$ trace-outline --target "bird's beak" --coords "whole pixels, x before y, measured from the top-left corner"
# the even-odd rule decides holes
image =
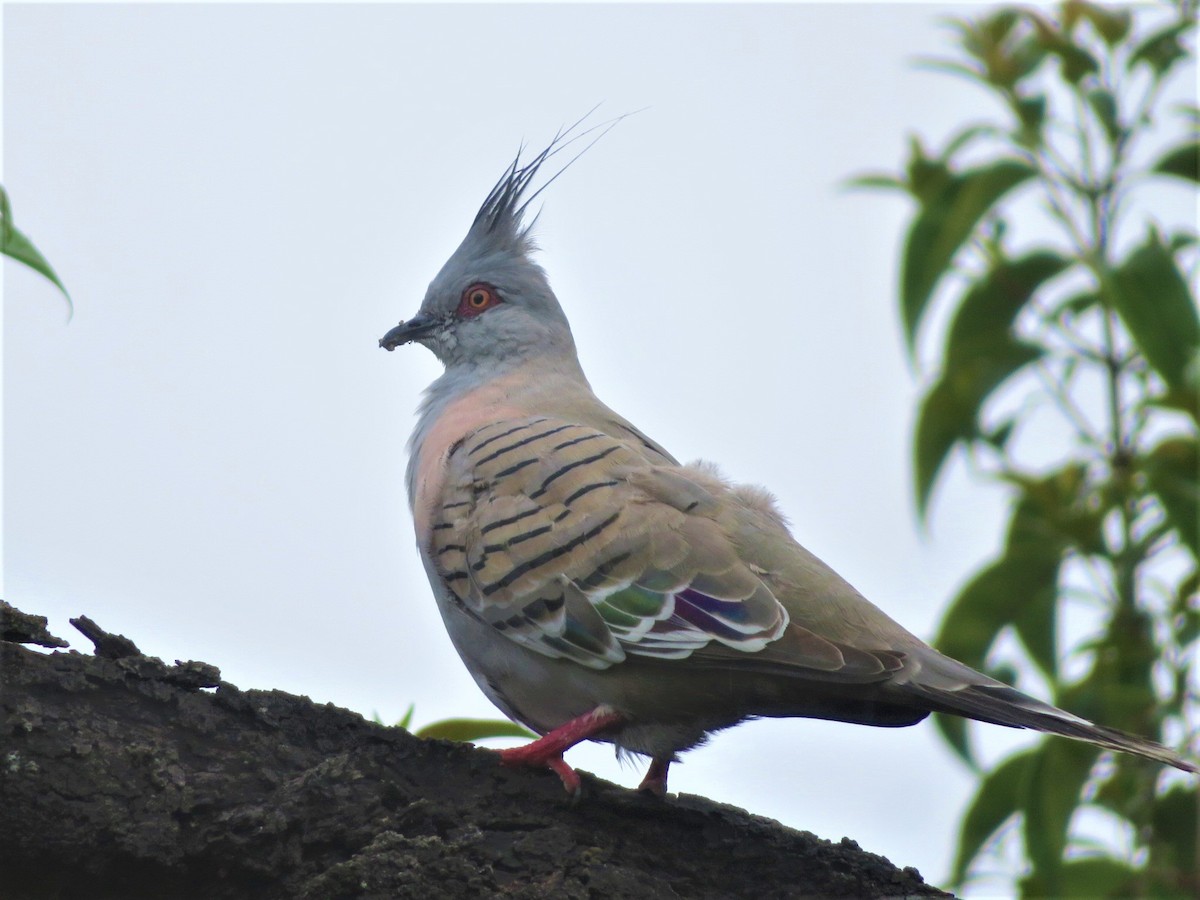
[[[436,319],[424,314],[419,313],[412,318],[391,329],[379,341],[379,346],[390,352],[399,346],[418,340],[433,330],[441,323]]]

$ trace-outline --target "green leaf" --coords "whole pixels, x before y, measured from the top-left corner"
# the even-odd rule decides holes
[[[1091,53],[1081,45],[1072,42],[1069,35],[1059,30],[1050,22],[1034,12],[1029,12],[1029,20],[1034,24],[1037,43],[1048,53],[1056,56],[1059,60],[1063,79],[1071,84],[1077,84],[1086,76],[1100,70],[1099,63]]]
[[[924,522],[927,516],[929,502],[938,474],[956,443],[969,437],[976,417],[969,411],[964,412],[956,397],[952,383],[940,380],[921,398],[914,438],[914,461],[915,495],[918,518]]]
[[[1076,462],[1041,477],[1012,475],[1007,478],[1024,491],[1023,504],[1027,504],[1024,514],[1015,518],[1009,533],[1009,553],[1015,555],[1018,544],[1027,555],[1058,555],[1073,544],[1084,555],[1099,555],[1106,552],[1102,528],[1103,520],[1111,508],[1101,496],[1092,496],[1095,492],[1088,478],[1088,469],[1084,463]]]
[[[10,201],[4,188],[0,185],[0,253],[20,262],[42,275],[57,287],[67,301],[69,309],[73,311],[72,301],[64,285],[47,260],[26,236],[13,223]]]
[[[1020,10],[1005,8],[975,23],[959,22],[960,42],[966,53],[974,59],[979,70],[977,79],[1006,92],[1037,68],[1045,55],[1044,49],[1016,28],[1023,18]]]
[[[1194,233],[1185,231],[1180,231],[1168,235],[1167,244],[1169,250],[1173,255],[1185,248],[1193,246],[1200,242],[1200,236]]]
[[[962,129],[947,141],[941,152],[939,159],[948,166],[955,155],[980,137],[997,136],[1001,132],[994,126],[984,124],[968,126]],[[946,173],[950,173],[947,168]]]
[[[1062,69],[1063,78],[1072,84],[1077,84],[1086,76],[1099,71],[1099,64],[1093,55],[1083,48],[1069,43],[1063,43],[1050,48],[1050,52],[1059,58]]]
[[[1191,608],[1180,611],[1172,623],[1175,628],[1175,640],[1181,648],[1187,648],[1200,637],[1200,609]],[[1186,674],[1181,673],[1186,681]],[[1182,686],[1186,690],[1186,683]]]
[[[1194,568],[1177,583],[1171,613],[1175,616],[1184,618],[1185,624],[1175,630],[1174,638],[1179,647],[1185,647],[1200,636],[1200,606],[1197,602],[1200,598],[1200,568]]]
[[[1103,898],[1126,898],[1137,896],[1135,888],[1138,872],[1126,863],[1107,857],[1093,857],[1068,861],[1062,865],[1057,874],[1058,896],[1062,900],[1099,900]]]
[[[980,70],[956,61],[932,57],[920,57],[914,61],[914,68],[928,71],[945,73],[965,78],[976,83],[985,81]]]
[[[977,669],[986,669],[986,658],[1001,630],[1012,623],[1024,605],[1053,603],[1060,561],[1058,557],[1037,558],[1024,555],[1007,555],[980,570],[968,583],[954,600],[943,619],[934,644],[939,651]],[[1053,649],[1049,661],[1043,660],[1043,666],[1053,671]]]
[[[1129,10],[1116,8],[1105,8],[1089,3],[1070,0],[1064,7],[1072,7],[1075,13],[1089,20],[1103,41],[1111,48],[1124,40],[1130,30],[1132,19]]]
[[[1170,885],[1182,896],[1196,896],[1196,891],[1200,886],[1200,862],[1197,858],[1197,815],[1200,802],[1195,784],[1188,785],[1176,784],[1155,801],[1151,814],[1153,833],[1148,871],[1161,877],[1169,875],[1174,883]]]
[[[849,179],[844,183],[844,187],[855,188],[882,189],[896,189],[907,191],[909,186],[902,180],[894,175],[883,173],[869,173]]]
[[[1087,510],[1080,497],[1086,485],[1086,467],[1069,465],[1040,479],[1027,478],[1020,482],[1022,491],[1009,524],[1003,559],[1012,572],[1011,587],[1017,591],[1011,601],[1012,624],[1031,659],[1053,685],[1058,679],[1057,605],[1059,572],[1064,555],[1070,546],[1086,546],[1080,535],[1092,535],[1098,540],[1104,512]],[[1081,527],[1080,515],[1091,516],[1091,521]]]
[[[1147,766],[1141,759],[1121,754],[1114,754],[1110,769],[1104,772],[1095,792],[1090,796],[1090,801],[1100,808],[1109,810],[1119,816],[1127,817],[1131,810],[1144,806],[1147,789]]]
[[[1085,95],[1088,105],[1092,110],[1104,131],[1110,143],[1115,143],[1123,136],[1124,130],[1119,121],[1117,104],[1114,96],[1111,91],[1101,87],[1096,87],[1087,91]]]
[[[1182,386],[1173,388],[1169,388],[1163,393],[1155,396],[1147,401],[1149,406],[1176,410],[1188,414],[1200,424],[1200,387]]]
[[[977,59],[986,66],[998,48],[1003,46],[1019,19],[1017,10],[1002,8],[991,14],[973,21],[965,19],[952,19],[951,22],[958,31],[960,45],[968,55]]]
[[[1200,141],[1191,141],[1167,151],[1151,168],[1152,172],[1174,176],[1195,182],[1200,181]]]
[[[411,730],[411,726],[416,704],[410,703],[410,704],[403,716],[396,724],[397,727],[407,731]]]
[[[1036,251],[1018,259],[999,263],[967,292],[947,332],[944,373],[922,400],[914,441],[917,507],[923,519],[936,478],[955,444],[980,435],[978,418],[981,406],[993,390],[1018,369],[1040,356],[1040,349],[1012,338],[1012,323],[1039,288],[1071,266],[1070,261],[1050,251]]]
[[[911,354],[914,348],[916,332],[934,290],[948,269],[957,251],[969,237],[981,219],[1005,194],[1035,174],[1027,164],[1014,160],[1003,160],[993,164],[954,174],[942,171],[940,181],[928,185],[918,196],[923,203],[906,236],[901,274],[901,307],[906,341]]]
[[[1022,644],[1040,670],[1050,679],[1056,679],[1058,674],[1058,652],[1057,629],[1058,595],[1052,583],[1030,596],[1018,599],[1018,612],[1013,617],[1013,626]],[[1048,566],[1042,573],[1043,578],[1050,579]],[[1057,565],[1054,571],[1053,581],[1057,581]]]
[[[1011,334],[1014,321],[1040,287],[1066,269],[1072,262],[1052,251],[1035,251],[1017,259],[1000,261],[968,290],[955,314],[947,334],[944,358],[952,363],[965,362]]]
[[[1095,649],[1092,669],[1082,681],[1060,688],[1055,699],[1057,705],[1087,719],[1139,735],[1155,738],[1159,732],[1158,701],[1153,675],[1155,666],[1159,661],[1159,649],[1154,638],[1154,624],[1149,614],[1129,604],[1117,606],[1100,639],[1082,644],[1080,649]]]
[[[1170,387],[1196,387],[1196,359],[1200,354],[1200,318],[1187,283],[1178,269],[1173,258],[1157,234],[1151,233],[1146,243],[1134,250],[1105,282],[1106,293],[1149,364],[1161,374]]]
[[[1191,571],[1182,577],[1177,586],[1177,608],[1181,608],[1186,605],[1186,601],[1194,595],[1200,596],[1200,568],[1193,568]]]
[[[1161,501],[1167,517],[1195,558],[1200,559],[1200,482],[1200,448],[1193,437],[1175,437],[1165,439],[1152,449],[1145,458],[1145,470],[1151,487]]]
[[[1010,58],[1013,74],[1013,84],[1019,82],[1034,72],[1046,58],[1046,51],[1034,37],[1026,37],[1013,48]]]
[[[416,737],[431,739],[440,739],[464,742],[471,742],[487,738],[508,737],[536,738],[538,736],[523,727],[507,720],[492,720],[459,718],[442,720],[425,726],[414,732]]]
[[[993,428],[989,430],[981,436],[987,443],[1000,450],[1004,449],[1011,437],[1016,425],[1016,417],[1008,417]]]
[[[1181,45],[1179,38],[1194,26],[1194,20],[1176,22],[1152,34],[1139,44],[1130,57],[1126,67],[1131,71],[1139,65],[1147,65],[1151,70],[1156,80],[1161,80],[1176,63],[1188,57],[1188,51]]]
[[[1041,348],[1014,339],[1005,334],[988,342],[973,342],[977,353],[969,358],[952,360],[921,402],[914,438],[915,484],[918,515],[924,520],[936,479],[950,452],[958,442],[968,440],[979,434],[978,417],[983,403],[1002,383],[1019,370],[1042,355]]]
[[[1023,794],[1024,832],[1026,851],[1043,886],[1051,896],[1059,896],[1062,890],[1060,876],[1070,820],[1080,803],[1080,795],[1100,750],[1093,746],[1063,739],[1051,738],[1040,743],[1027,763]]]
[[[917,137],[913,136],[910,140],[910,154],[906,170],[908,189],[919,202],[923,205],[940,195],[951,178],[950,171],[944,160],[930,157]]]
[[[1016,98],[1013,102],[1013,108],[1020,125],[1016,138],[1024,147],[1038,147],[1041,143],[1041,135],[1046,116],[1047,102],[1045,95],[1037,95],[1028,97]]]
[[[961,888],[971,864],[989,838],[1007,821],[1020,810],[1018,804],[1033,751],[1023,751],[1003,761],[984,777],[962,818],[956,856],[951,877],[952,886]]]
[[[985,52],[995,46],[1003,43],[1008,37],[1019,20],[1018,10],[1003,8],[978,21],[970,40],[970,46],[975,48],[976,52]]]
[[[1100,296],[1093,291],[1081,291],[1063,300],[1058,304],[1057,309],[1064,313],[1071,315],[1079,315],[1100,304]]]

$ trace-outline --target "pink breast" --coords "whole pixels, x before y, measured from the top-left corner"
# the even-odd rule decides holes
[[[529,415],[528,411],[519,408],[509,402],[510,393],[506,384],[507,379],[502,378],[466,394],[449,404],[426,436],[419,450],[414,511],[415,526],[418,544],[427,548],[430,535],[432,511],[440,498],[444,487],[447,461],[451,448],[468,434],[485,425],[508,418],[521,418]]]

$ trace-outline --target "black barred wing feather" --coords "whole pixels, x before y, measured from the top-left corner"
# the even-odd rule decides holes
[[[769,590],[741,559],[713,514],[714,499],[671,466],[653,466],[636,447],[590,427],[544,417],[494,423],[471,434],[451,452],[442,504],[435,511],[431,553],[444,583],[464,607],[511,639],[545,655],[569,659],[591,668],[606,668],[632,655],[679,659],[714,643],[739,651],[758,651],[784,633],[788,616]]]

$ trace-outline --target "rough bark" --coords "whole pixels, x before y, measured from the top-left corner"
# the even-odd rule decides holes
[[[33,651],[19,643],[56,644],[40,620],[0,605],[0,891],[5,900],[28,898],[471,898],[502,895],[520,898],[889,897],[944,896],[910,868],[901,870],[847,840],[835,844],[700,797],[650,798],[585,775],[585,798],[571,806],[554,774],[501,769],[493,754],[468,745],[420,740],[397,728],[380,727],[349,711],[276,691],[241,690],[220,680],[216,667],[202,663],[166,664],[84,618],[72,622],[96,644],[96,654]]]

